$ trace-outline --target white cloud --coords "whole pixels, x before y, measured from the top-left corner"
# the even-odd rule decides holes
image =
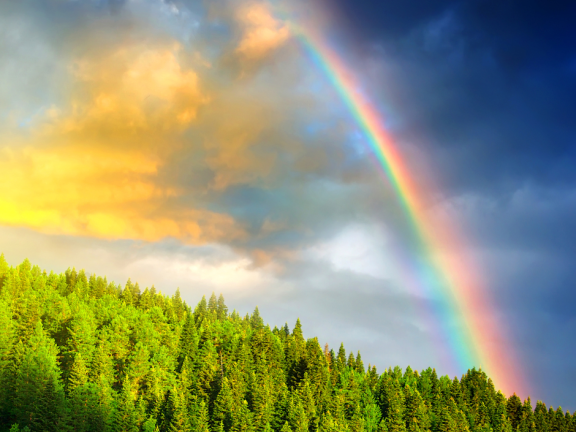
[[[334,237],[326,242],[314,245],[304,253],[311,258],[329,262],[337,270],[346,270],[364,275],[390,280],[398,280],[399,276],[397,263],[392,248],[392,243],[383,228],[375,225],[366,225],[354,224],[346,227]]]

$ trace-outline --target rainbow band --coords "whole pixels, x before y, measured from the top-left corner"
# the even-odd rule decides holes
[[[474,273],[474,268],[465,258],[448,255],[441,256],[438,251],[466,251],[454,223],[445,223],[440,226],[431,224],[421,198],[424,194],[413,181],[408,168],[395,144],[382,126],[379,114],[373,105],[355,89],[359,88],[338,55],[319,36],[290,24],[292,32],[307,50],[312,59],[334,86],[353,117],[362,130],[375,155],[398,196],[399,200],[415,231],[421,240],[424,251],[431,259],[425,270],[429,275],[428,284],[436,282],[432,288],[439,290],[448,305],[436,312],[448,340],[459,369],[463,372],[472,367],[482,367],[494,381],[496,386],[507,394],[524,392],[524,384],[521,380],[517,362],[513,361],[512,349],[503,336],[498,326],[486,289],[482,286],[480,276]],[[461,323],[461,328],[454,329],[453,321]]]

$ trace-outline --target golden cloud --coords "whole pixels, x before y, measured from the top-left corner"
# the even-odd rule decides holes
[[[155,131],[163,132],[185,127],[196,118],[198,108],[208,102],[209,98],[200,92],[197,74],[190,70],[183,70],[178,59],[181,46],[175,43],[169,47],[150,48],[142,45],[136,45],[118,48],[110,52],[99,53],[79,59],[72,64],[71,73],[77,84],[70,102],[72,108],[65,118],[58,119],[56,114],[56,129],[72,132],[76,131],[120,134],[129,136],[136,133]]]
[[[249,213],[240,212],[243,221],[235,220],[233,209],[218,201],[223,192],[237,186],[270,189],[287,186],[286,176],[321,169],[328,164],[325,153],[311,151],[294,132],[303,109],[311,110],[317,101],[308,95],[298,97],[290,89],[301,77],[298,62],[288,60],[272,74],[254,73],[267,68],[275,68],[275,63],[267,62],[290,37],[287,25],[274,17],[264,3],[222,0],[228,7],[216,7],[222,2],[213,2],[210,22],[225,22],[232,36],[225,32],[212,39],[202,35],[185,43],[160,28],[149,28],[146,18],[137,15],[91,22],[85,29],[69,37],[65,48],[59,46],[61,58],[60,70],[67,72],[66,78],[50,76],[46,82],[54,96],[31,116],[18,106],[18,92],[14,92],[13,110],[0,133],[0,224],[26,227],[48,233],[90,236],[109,239],[139,239],[149,241],[172,237],[188,243],[220,242],[239,245],[253,232]],[[267,222],[262,228],[262,237],[284,228]],[[300,55],[289,47],[281,53],[286,56]],[[254,261],[267,262],[263,254],[256,255]]]
[[[196,119],[199,108],[209,103],[209,98],[201,91],[197,73],[182,68],[178,57],[181,49],[177,44],[161,47],[152,47],[136,44],[85,56],[76,60],[70,67],[71,86],[62,90],[69,94],[69,103],[50,107],[33,121],[30,131],[25,133],[5,132],[12,142],[0,149],[0,172],[4,173],[0,188],[0,224],[26,226],[43,232],[93,236],[112,239],[121,238],[156,240],[170,236],[193,244],[243,236],[243,231],[230,216],[205,210],[178,206],[175,202],[182,191],[172,186],[162,186],[158,180],[158,169],[174,151],[184,145],[183,132]]]
[[[261,60],[282,45],[289,39],[290,33],[288,26],[284,23],[274,18],[266,5],[262,3],[251,3],[240,8],[238,14],[238,20],[244,28],[242,37],[236,48],[236,52],[244,58],[250,60]]]

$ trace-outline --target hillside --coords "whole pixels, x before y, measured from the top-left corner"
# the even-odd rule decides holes
[[[153,287],[142,290],[130,280],[123,286],[108,282],[106,278],[69,269],[63,274],[46,273],[26,260],[17,267],[9,267],[2,254],[0,261],[0,431],[63,431],[293,431],[417,431],[526,432],[555,431],[576,432],[576,418],[538,402],[534,411],[529,400],[523,402],[515,395],[506,398],[482,371],[472,369],[460,378],[438,377],[434,369],[419,371],[394,367],[379,374],[374,366],[365,367],[360,354],[347,353],[342,345],[337,352],[320,345],[318,338],[304,339],[300,321],[291,329],[287,327],[270,329],[262,320],[256,307],[253,314],[242,317],[234,311],[229,313],[222,296],[204,299],[193,309],[183,302],[178,291],[171,297],[159,293]]]

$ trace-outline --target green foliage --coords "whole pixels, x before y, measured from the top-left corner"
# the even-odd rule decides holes
[[[529,399],[523,402],[515,395],[507,399],[499,393],[484,372],[472,369],[459,379],[439,378],[434,370],[390,369],[379,375],[374,366],[365,367],[360,353],[347,352],[342,344],[335,354],[327,345],[323,349],[316,338],[305,340],[300,319],[291,332],[288,325],[272,330],[265,324],[258,309],[242,319],[236,311],[229,313],[222,296],[203,297],[193,310],[183,301],[179,289],[169,298],[152,287],[143,290],[129,279],[123,287],[95,275],[71,269],[60,275],[43,272],[27,260],[14,269],[0,256],[0,431],[157,432],[406,432],[550,432],[555,431],[576,432],[576,419],[560,408],[550,409],[540,402],[533,411]]]

